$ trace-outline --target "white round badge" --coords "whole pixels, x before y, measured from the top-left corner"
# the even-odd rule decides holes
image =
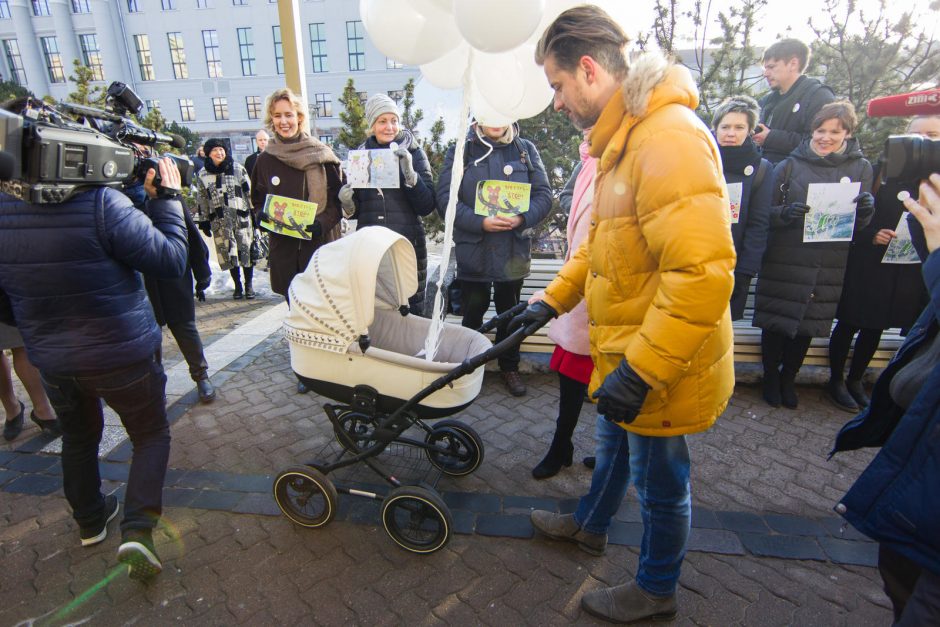
[[[394,151],[398,150],[399,146],[396,141],[395,143],[394,141],[389,144],[389,148]]]
[[[792,109],[792,112],[795,113],[799,111],[800,109],[800,103],[798,102],[796,103],[795,103]]]
[[[277,176],[272,176],[271,181],[270,181],[273,186],[277,186],[280,182],[280,178]]]
[[[911,197],[911,193],[906,190],[901,190],[897,195],[897,199],[902,202],[903,202]]]
[[[750,176],[752,175],[754,171],[754,167],[752,165],[748,165],[744,170],[744,175],[746,176]]]
[[[850,183],[851,181],[850,177],[844,176],[840,179],[840,183]]]
[[[508,176],[512,174],[513,170],[512,166],[508,164],[504,166],[503,170],[504,174]]]

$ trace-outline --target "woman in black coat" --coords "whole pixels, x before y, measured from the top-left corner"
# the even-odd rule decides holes
[[[855,139],[850,136],[858,123],[854,108],[849,102],[836,102],[823,106],[812,122],[813,134],[774,168],[775,197],[771,212],[771,232],[757,284],[754,325],[762,329],[763,396],[770,405],[796,408],[798,403],[794,381],[813,337],[829,337],[841,292],[850,243],[845,241],[804,242],[804,218],[810,208],[806,203],[809,185],[819,183],[860,182],[860,193],[855,197],[856,207],[854,226],[856,230],[867,226],[874,212],[874,199],[870,192],[872,181],[872,166],[864,158]]]
[[[725,181],[729,187],[736,185],[741,185],[740,204],[731,215],[731,230],[737,258],[735,270],[735,281],[730,303],[732,320],[742,319],[751,280],[759,271],[768,238],[773,181],[773,166],[766,160],[761,158],[761,153],[750,137],[756,126],[759,114],[759,107],[756,101],[748,96],[732,96],[724,100],[716,110],[713,119],[713,128],[721,156]]]
[[[418,291],[409,298],[410,313],[423,316],[427,268],[427,252],[425,231],[420,218],[431,214],[436,206],[432,171],[427,156],[410,131],[400,127],[400,116],[396,103],[384,93],[377,93],[369,98],[365,106],[366,120],[372,134],[358,149],[386,149],[395,144],[394,152],[399,161],[399,188],[355,189],[346,184],[339,193],[346,216],[357,220],[357,229],[369,226],[384,226],[406,237],[415,249],[418,271]]]
[[[916,197],[918,181],[883,183],[877,190],[875,197],[876,214],[868,227],[857,232],[848,259],[844,288],[837,312],[838,321],[832,333],[829,345],[830,379],[827,388],[828,396],[837,407],[855,413],[868,405],[869,401],[861,379],[879,345],[883,330],[890,328],[910,329],[929,300],[921,274],[921,264],[892,264],[882,263],[887,246],[896,235],[895,230],[905,209],[897,194],[905,191]],[[927,138],[940,138],[940,116],[920,116],[913,119],[907,129],[907,134],[917,134]],[[844,379],[844,369],[853,337],[858,332],[848,376]]]

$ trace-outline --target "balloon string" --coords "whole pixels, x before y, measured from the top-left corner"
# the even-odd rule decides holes
[[[449,265],[450,256],[453,245],[452,236],[456,213],[456,205],[462,180],[465,147],[467,143],[464,139],[469,131],[470,121],[470,95],[471,91],[473,58],[474,52],[471,47],[462,80],[463,94],[460,118],[466,125],[462,134],[458,135],[451,170],[450,190],[448,203],[445,211],[444,230],[444,246],[442,251],[430,327],[425,344],[425,360],[433,361],[439,348],[446,314],[443,305],[443,284]]]

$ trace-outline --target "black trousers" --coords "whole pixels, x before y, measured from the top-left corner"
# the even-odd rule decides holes
[[[813,337],[797,335],[793,338],[771,331],[763,330],[761,337],[762,363],[765,374],[777,370],[783,378],[794,379],[804,360]]]
[[[878,347],[883,331],[879,329],[858,328],[839,321],[833,330],[829,343],[829,358],[831,374],[831,378],[838,380],[842,379],[846,362],[853,337],[858,332],[858,336],[855,342],[855,349],[847,379],[854,381],[861,380]]]
[[[878,566],[884,585],[884,589],[893,606],[895,627],[920,627],[940,625],[940,576],[927,570],[900,554],[882,544],[879,545]]]
[[[197,381],[207,378],[208,365],[204,353],[203,345],[196,326],[195,321],[191,320],[186,322],[168,323],[169,328],[181,351],[189,367],[190,374],[193,380]]]
[[[584,404],[584,398],[589,386],[585,383],[578,381],[558,372],[559,386],[559,412],[556,423],[556,431],[553,439],[552,446],[560,445],[570,449],[571,440]]]
[[[475,329],[483,325],[483,318],[491,302],[491,291],[497,314],[502,313],[519,304],[523,279],[515,281],[499,282],[481,282],[461,280],[461,302],[464,314],[462,321],[462,326]],[[518,347],[506,352],[497,359],[501,372],[517,371],[520,360]],[[508,336],[508,321],[497,326],[495,338],[497,343]]]

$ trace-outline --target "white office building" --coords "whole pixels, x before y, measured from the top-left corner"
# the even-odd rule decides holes
[[[37,95],[63,99],[75,88],[67,79],[72,71],[72,59],[78,59],[94,71],[103,88],[116,79],[130,86],[149,108],[158,108],[168,120],[179,122],[204,136],[230,137],[236,159],[241,160],[254,149],[254,133],[261,127],[265,95],[284,85],[284,64],[276,0],[0,0],[0,77],[24,86]],[[313,133],[331,142],[340,127],[341,94],[348,78],[353,78],[362,99],[379,91],[400,99],[405,82],[420,75],[416,67],[403,66],[384,56],[370,43],[359,15],[358,0],[300,0],[301,39]]]

